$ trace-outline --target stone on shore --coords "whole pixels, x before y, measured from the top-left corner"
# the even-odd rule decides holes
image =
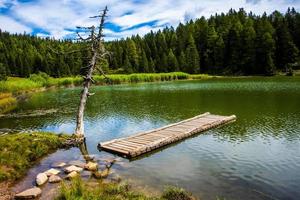
[[[68,173],[75,172],[73,171],[77,172],[81,172],[83,169],[83,168],[72,165],[70,166],[65,168],[65,172]]]
[[[97,171],[98,167],[98,164],[93,162],[89,162],[83,167],[87,170],[92,171]]]
[[[57,183],[62,181],[62,180],[59,176],[55,175],[51,175],[49,178],[49,183]]]
[[[37,198],[41,195],[42,191],[40,188],[36,187],[32,188],[31,188],[21,192],[15,195],[15,199],[33,199]]]
[[[66,176],[67,179],[71,179],[76,177],[79,176],[79,173],[75,171],[73,171]]]
[[[60,170],[54,169],[52,168],[44,172],[48,177],[53,176],[51,175],[56,175],[60,173]]]
[[[44,173],[39,173],[36,178],[36,182],[38,186],[42,185],[46,183],[48,179],[47,175]]]

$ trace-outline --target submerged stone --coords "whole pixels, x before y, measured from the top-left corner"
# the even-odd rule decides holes
[[[73,171],[77,172],[81,172],[83,169],[83,168],[72,165],[70,166],[65,168],[65,172],[68,173],[75,172]]]
[[[38,186],[42,185],[46,183],[48,179],[47,175],[44,173],[39,173],[36,178],[36,182]]]
[[[40,188],[36,187],[32,188],[31,188],[21,192],[15,195],[15,199],[34,199],[40,196],[42,192],[42,190]]]
[[[84,167],[86,163],[83,162],[79,160],[73,160],[75,161],[71,161],[67,164],[71,165],[78,166],[76,167],[84,168]]]
[[[56,162],[58,163],[54,163],[52,166],[52,167],[59,168],[66,166],[66,163],[64,162]]]

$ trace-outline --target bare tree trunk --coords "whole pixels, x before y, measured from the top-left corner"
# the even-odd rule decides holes
[[[75,135],[79,137],[84,137],[84,120],[83,122],[84,117],[84,113],[87,100],[87,99],[90,95],[89,90],[92,80],[92,74],[96,64],[97,53],[95,50],[91,61],[90,66],[88,73],[84,78],[83,91],[82,89],[81,95],[80,102],[77,115],[77,121],[76,126]]]
[[[84,138],[84,120],[83,122],[85,108],[88,97],[92,95],[93,94],[89,93],[89,89],[93,81],[92,77],[94,69],[96,69],[96,68],[105,76],[101,67],[102,66],[96,67],[97,59],[104,59],[104,56],[109,52],[106,52],[104,45],[102,40],[104,35],[103,34],[104,21],[106,16],[107,11],[108,11],[106,6],[103,12],[103,13],[98,16],[94,16],[90,18],[100,18],[100,24],[98,28],[99,30],[97,34],[95,31],[97,29],[95,26],[84,28],[90,30],[90,35],[89,37],[85,39],[77,32],[78,36],[81,41],[87,41],[91,43],[91,47],[92,57],[87,68],[87,72],[85,76],[82,78],[84,78],[83,89],[81,93],[80,102],[77,115],[76,129],[74,134],[78,137],[80,138]],[[81,28],[83,27],[78,27]]]

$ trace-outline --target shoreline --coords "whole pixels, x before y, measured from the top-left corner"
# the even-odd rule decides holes
[[[8,113],[16,108],[19,101],[26,98],[26,96],[31,94],[48,90],[60,88],[77,87],[82,85],[83,81],[83,77],[75,77],[53,78],[44,73],[40,73],[38,74],[33,74],[28,78],[24,78],[10,77],[5,81],[0,81],[0,114]],[[111,85],[128,84],[138,83],[161,82],[173,81],[182,80],[203,80],[215,78],[219,78],[221,76],[214,76],[203,74],[195,74],[191,75],[186,73],[180,72],[173,72],[169,73],[129,74],[118,74],[106,75],[110,78],[106,81],[105,77],[97,75],[94,76],[94,81],[93,86]]]
[[[41,73],[39,74],[33,74],[33,77],[25,78],[10,77],[5,81],[0,81],[0,117],[12,111],[16,108],[18,103],[23,100],[28,98],[28,95],[49,90],[78,87],[82,85],[83,81],[83,77],[73,77],[55,78],[49,77],[47,74]],[[108,82],[103,76],[95,75],[94,80],[92,87],[98,86],[119,85],[133,84],[166,82],[177,81],[205,80],[215,79],[230,78],[237,79],[241,78],[245,79],[249,78],[262,77],[266,78],[283,77],[281,78],[289,77],[282,74],[278,74],[273,76],[218,76],[203,74],[189,74],[181,72],[173,72],[171,73],[154,73],[124,74],[114,74],[108,75],[110,82]],[[296,75],[293,77],[300,77],[300,76]]]
[[[155,199],[156,200],[171,200],[178,197],[178,200],[191,200],[196,199],[191,194],[180,188],[174,187],[165,188],[161,194],[149,194],[139,188],[134,188],[127,181],[116,174],[110,168],[116,163],[123,162],[111,156],[93,160],[84,160],[69,158],[63,161],[53,160],[56,156],[57,151],[63,153],[68,151],[65,146],[66,142],[72,136],[64,135],[58,135],[48,132],[37,132],[35,133],[9,134],[4,136],[0,136],[0,154],[1,158],[0,177],[0,199],[13,199],[21,192],[30,189],[34,189],[39,190],[39,196],[44,195],[43,197],[49,199],[63,199],[68,200],[79,198],[87,198],[91,199],[104,196],[109,199],[121,196],[127,199],[136,198],[143,200]],[[62,172],[57,175],[61,181],[53,183],[49,183],[51,175],[47,178],[49,179],[41,185],[35,186],[34,181],[38,179],[37,175],[53,169]],[[71,172],[66,172],[66,168],[73,167],[82,168],[82,172],[77,172],[76,176],[70,177]],[[95,169],[90,169],[85,166],[92,166],[91,162],[99,166]],[[44,166],[42,163],[52,160],[49,166]],[[79,149],[81,153],[84,145],[77,147],[73,147]],[[58,163],[65,162],[64,166],[58,166]],[[23,167],[21,172],[17,173],[21,165]],[[80,189],[80,193],[76,192]]]

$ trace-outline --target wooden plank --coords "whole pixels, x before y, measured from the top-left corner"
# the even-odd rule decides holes
[[[185,120],[159,128],[152,130],[144,132],[131,136],[125,138],[117,139],[106,142],[100,143],[99,147],[104,150],[114,152],[130,158],[130,157],[134,157],[172,143],[188,137],[196,133],[201,132],[220,125],[235,121],[236,116],[226,116],[212,115],[209,113],[204,113],[204,114]]]
[[[136,137],[132,139],[143,141],[151,142],[156,139],[152,139],[141,136],[138,136],[140,137]]]
[[[108,150],[111,150],[117,152],[119,152],[126,155],[130,155],[129,151],[127,151],[121,148],[122,149],[114,147],[107,145],[106,145],[102,147]]]
[[[151,143],[151,141],[139,139],[137,138],[128,138],[127,141],[131,141],[143,144],[149,144],[150,141]]]
[[[115,144],[120,145],[130,148],[135,149],[139,148],[136,146],[134,146],[127,143],[125,143],[121,141],[118,141],[111,144]]]
[[[135,147],[133,146],[138,147],[142,146],[144,145],[139,143],[128,141],[130,140],[119,140],[121,141],[117,141],[117,143],[125,144],[129,146],[132,146]]]
[[[134,150],[137,148],[134,148],[123,145],[115,143],[112,143],[107,146],[110,146],[118,148],[121,148],[128,151]]]

